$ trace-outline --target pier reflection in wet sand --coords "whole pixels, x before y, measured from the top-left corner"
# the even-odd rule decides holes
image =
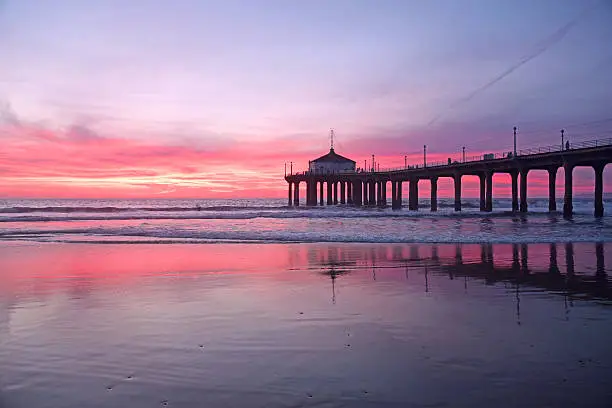
[[[600,243],[554,244],[417,245],[413,244],[363,244],[67,245],[8,245],[0,248],[0,359],[4,363],[0,380],[0,407],[129,406],[472,406],[610,406],[612,379],[612,297],[610,271],[612,245]]]

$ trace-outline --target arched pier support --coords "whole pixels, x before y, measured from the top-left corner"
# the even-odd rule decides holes
[[[360,180],[356,180],[352,182],[352,184],[353,204],[356,206],[361,206],[362,204],[362,183]]]
[[[431,211],[435,213],[438,209],[437,196],[437,186],[438,178],[434,177],[430,179],[431,183],[431,193],[430,197],[431,205]]]
[[[528,210],[527,197],[527,177],[529,170],[527,169],[522,169],[520,172],[520,212],[525,214]]]
[[[454,177],[454,190],[455,194],[454,201],[454,210],[457,211],[461,211],[461,174],[455,174]]]
[[[334,182],[333,183],[333,204],[336,205],[338,204],[338,182],[336,181]]]
[[[403,198],[402,189],[403,191],[402,185],[402,181],[398,181],[397,184],[397,208],[400,209],[402,208],[403,202]]]
[[[480,186],[479,193],[480,193],[479,198],[479,207],[480,211],[486,211],[486,176],[484,173],[480,173],[482,174],[479,174],[479,188]]]
[[[376,183],[374,180],[370,180],[369,183],[368,191],[369,197],[368,199],[369,205],[374,206],[376,205]]]
[[[324,204],[324,183],[325,182],[321,181],[319,183],[319,202],[320,206],[323,206]]]
[[[353,183],[349,181],[347,183],[346,181],[347,195],[347,204],[353,204]]]
[[[300,200],[299,189],[300,182],[295,182],[294,185],[294,206],[296,206],[296,207],[300,205],[299,200]]]
[[[382,192],[382,207],[387,207],[387,182],[386,180],[381,182]]]
[[[418,211],[418,179],[411,179],[409,182],[409,210],[416,211]]]
[[[518,190],[518,172],[516,171],[512,171],[511,173],[510,171],[511,180],[511,184],[512,206],[512,210],[513,212],[517,212],[519,211]]]

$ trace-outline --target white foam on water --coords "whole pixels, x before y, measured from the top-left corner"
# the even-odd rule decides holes
[[[399,210],[342,206],[289,208],[280,200],[209,200],[154,200],[142,201],[118,200],[110,202],[101,200],[30,200],[17,203],[5,202],[0,208],[0,240],[9,241],[21,240],[36,241],[123,243],[158,242],[188,243],[197,242],[386,242],[461,243],[498,242],[503,243],[523,242],[612,241],[612,216],[596,219],[592,215],[593,200],[575,199],[575,217],[571,220],[564,220],[560,213],[548,214],[548,199],[530,199],[530,213],[526,215],[510,214],[511,201],[507,199],[495,200],[493,213],[483,213],[478,210],[478,200],[468,199],[463,204],[463,212],[455,212],[453,200],[441,199],[439,212],[429,212],[427,201],[422,201],[420,211]],[[606,202],[606,214],[612,214],[612,201]]]

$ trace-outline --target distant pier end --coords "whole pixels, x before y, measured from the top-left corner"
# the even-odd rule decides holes
[[[288,184],[288,206],[300,206],[300,186],[303,182],[306,187],[305,205],[310,206],[343,204],[384,207],[388,206],[387,189],[390,182],[391,207],[399,210],[403,205],[403,183],[408,184],[408,206],[410,210],[418,211],[418,187],[420,181],[426,180],[431,183],[431,211],[437,211],[437,183],[439,178],[446,177],[453,179],[455,188],[455,211],[461,211],[461,177],[468,175],[478,176],[480,180],[480,211],[493,211],[493,174],[498,173],[510,173],[512,184],[512,212],[528,212],[527,195],[527,177],[530,170],[547,170],[549,177],[549,211],[556,212],[556,174],[562,166],[565,173],[563,215],[569,218],[573,212],[573,169],[582,166],[593,167],[595,174],[594,197],[594,215],[601,218],[604,214],[603,199],[603,171],[606,165],[612,162],[612,138],[589,141],[571,145],[551,146],[498,154],[487,154],[459,162],[429,163],[425,162],[419,165],[380,170],[373,162],[370,169],[358,169],[354,161],[338,154],[333,149],[333,132],[330,153],[310,161],[308,171],[286,174],[285,179]]]

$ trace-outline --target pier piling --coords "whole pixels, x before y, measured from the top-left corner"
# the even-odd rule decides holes
[[[320,206],[323,206],[324,204],[324,183],[325,182],[321,181],[319,183],[319,202]]]
[[[461,211],[461,174],[456,174],[454,177],[454,189],[455,193],[454,204],[454,210],[457,211]]]
[[[293,205],[297,207],[298,206],[300,205],[299,200],[299,188],[300,182],[295,182],[294,189],[294,201]]]
[[[595,217],[603,217],[604,213],[603,200],[603,171],[605,166],[606,165],[602,163],[594,166],[595,175],[594,208],[594,213]]]
[[[493,206],[493,187],[492,183],[493,179],[493,173],[491,172],[487,172],[485,176],[486,178],[486,201],[485,205],[487,213],[488,212],[492,212]]]
[[[482,174],[479,174],[479,188],[480,186],[479,193],[480,193],[479,198],[479,207],[480,211],[486,211],[486,176],[483,172]]]
[[[511,183],[512,205],[512,212],[518,212],[519,210],[518,193],[518,172],[513,170],[510,174],[511,178]]]
[[[557,168],[556,167],[548,169],[549,183],[549,212],[554,212],[557,210],[556,205],[556,180]]]
[[[528,170],[523,168],[520,172],[520,212],[525,214],[528,210],[527,197],[527,180]]]
[[[403,204],[403,198],[402,189],[403,191],[402,181],[398,181],[397,184],[397,208],[400,209],[402,208]]]
[[[409,209],[413,211],[418,211],[418,179],[411,179],[409,182]]]
[[[430,198],[431,204],[430,202],[432,212],[436,212],[438,208],[437,197],[437,183],[438,179],[437,177],[433,177],[430,181],[431,181],[431,189]]]
[[[564,203],[563,216],[566,218],[571,218],[573,214],[573,165],[566,163],[564,166],[565,176],[564,174],[565,180]]]

